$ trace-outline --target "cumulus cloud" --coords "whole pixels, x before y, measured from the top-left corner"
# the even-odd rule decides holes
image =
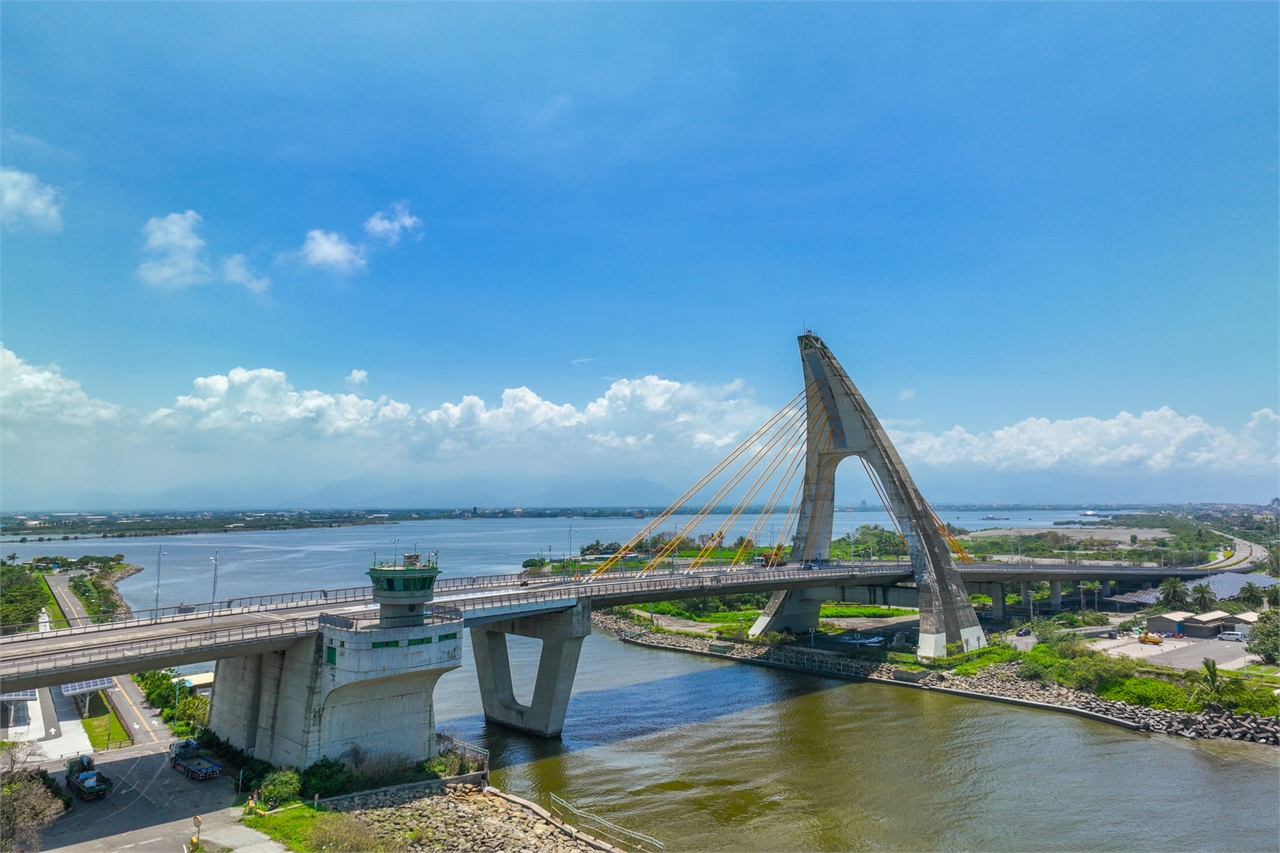
[[[308,232],[300,254],[306,264],[341,273],[351,272],[364,268],[366,264],[364,248],[350,243],[339,233],[313,229]]]
[[[1087,417],[1052,421],[1044,418],[1029,418],[1012,426],[973,435],[958,425],[937,435],[923,431],[892,433],[892,438],[906,461],[942,466],[968,465],[999,470],[1057,470],[1081,472],[1134,469],[1159,472],[1174,468],[1248,472],[1260,465],[1280,465],[1280,418],[1270,408],[1257,411],[1239,434],[1210,424],[1197,416],[1183,416],[1166,407],[1135,416],[1125,411],[1110,419]]]
[[[9,224],[26,224],[40,230],[57,231],[62,229],[61,204],[58,191],[54,187],[44,184],[33,174],[7,168],[0,168],[0,219]]]
[[[421,239],[422,221],[409,213],[408,202],[393,203],[390,215],[382,211],[377,212],[365,222],[364,229],[371,238],[385,242],[388,246],[394,246],[399,242],[402,231],[411,234],[417,239]]]
[[[227,374],[197,378],[193,384],[193,394],[178,397],[173,407],[157,410],[148,419],[151,423],[173,426],[189,426],[201,431],[244,431],[275,434],[286,433],[324,437],[352,434],[376,434],[377,426],[410,422],[412,407],[384,397],[375,400],[365,399],[352,394],[332,394],[316,390],[295,391],[283,372],[265,368],[251,369],[235,368]]]
[[[203,221],[201,216],[192,209],[182,213],[173,213],[163,217],[154,217],[148,220],[141,231],[146,236],[146,250],[155,257],[140,264],[137,273],[143,281],[154,286],[169,289],[179,289],[210,280],[210,268],[200,257],[206,242],[196,234],[196,229]]]
[[[898,397],[899,401],[909,401],[915,398],[916,394],[915,389],[904,389],[899,392]]]
[[[104,401],[90,398],[81,388],[78,382],[65,378],[56,367],[34,367],[0,344],[0,420],[6,427],[25,422],[61,423],[77,426],[90,426],[117,421],[121,415],[121,407]]]
[[[271,284],[270,279],[264,276],[259,276],[249,267],[246,258],[243,254],[235,254],[224,259],[222,266],[223,277],[230,283],[242,285],[251,291],[257,293],[264,292]]]
[[[595,399],[580,405],[546,398],[527,386],[508,388],[492,404],[473,394],[423,410],[385,396],[373,398],[358,393],[369,377],[357,368],[344,377],[351,393],[293,387],[284,372],[268,368],[240,369],[194,379],[189,392],[171,398],[171,403],[146,415],[90,396],[56,367],[35,367],[0,346],[0,427],[6,446],[24,448],[6,457],[6,490],[42,488],[53,471],[88,488],[164,488],[192,481],[261,484],[293,493],[293,482],[325,483],[361,474],[422,480],[476,476],[517,477],[546,472],[597,477],[642,475],[678,486],[690,484],[774,413],[737,382],[720,385],[688,383],[652,376],[612,381]],[[895,443],[916,476],[945,476],[947,471],[982,472],[1042,472],[1048,489],[1062,477],[1121,475],[1128,483],[1179,482],[1168,477],[1182,471],[1179,499],[1195,499],[1210,488],[1223,495],[1273,482],[1280,465],[1280,415],[1268,408],[1256,411],[1244,425],[1228,428],[1166,408],[1134,415],[1056,420],[1032,418],[1002,429],[972,433],[959,426],[936,434],[908,426],[890,430]]]

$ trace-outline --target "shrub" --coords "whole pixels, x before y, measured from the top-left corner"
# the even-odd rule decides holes
[[[301,783],[300,796],[305,799],[310,799],[316,796],[326,798],[347,793],[354,789],[356,777],[353,771],[342,761],[325,757],[308,766],[300,775]]]
[[[272,772],[266,776],[261,786],[263,798],[269,801],[274,800],[281,803],[299,799],[302,782],[299,775],[294,769],[286,768]]]
[[[254,758],[246,761],[242,766],[242,791],[251,791],[257,789],[274,770],[274,765],[264,760]]]
[[[1158,709],[1179,711],[1187,708],[1187,695],[1175,685],[1161,679],[1142,677],[1132,677],[1108,687],[1098,694],[1103,698]]]
[[[366,851],[385,851],[391,849],[402,849],[398,846],[391,846],[380,838],[371,828],[352,817],[341,813],[330,812],[317,815],[306,835],[307,842],[311,849],[330,851],[341,853],[362,853]]]

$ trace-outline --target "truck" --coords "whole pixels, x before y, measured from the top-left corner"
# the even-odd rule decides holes
[[[96,769],[92,756],[83,755],[67,762],[65,766],[65,784],[68,789],[82,800],[88,801],[103,798],[113,789],[113,783],[107,776]]]
[[[200,750],[198,743],[192,739],[186,739],[172,743],[169,750],[171,766],[183,773],[189,778],[196,780],[205,780],[214,778],[220,775],[223,767],[217,762],[203,755]]]
[[[1141,645],[1142,644],[1161,645],[1163,642],[1163,638],[1156,634],[1148,633],[1147,631],[1143,631],[1138,638]]]

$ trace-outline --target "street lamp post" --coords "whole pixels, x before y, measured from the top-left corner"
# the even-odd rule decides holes
[[[159,614],[158,612],[159,608],[160,576],[162,557],[167,553],[163,551],[163,546],[159,546],[158,551],[154,599],[153,618],[158,620]]]
[[[566,561],[566,569],[570,568],[572,564],[572,537],[573,533],[578,532],[570,524],[568,531],[568,551]]]
[[[212,561],[214,569],[213,578],[213,585],[210,609],[210,623],[209,627],[211,634],[214,629],[214,620],[216,605],[216,598],[218,567],[218,549],[215,549],[214,557],[208,558]]]

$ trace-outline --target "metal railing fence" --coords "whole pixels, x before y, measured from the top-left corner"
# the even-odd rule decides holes
[[[574,806],[553,793],[550,793],[551,806],[549,812],[560,821],[586,832],[617,847],[637,853],[665,853],[665,845],[652,837],[627,829],[587,811]]]

